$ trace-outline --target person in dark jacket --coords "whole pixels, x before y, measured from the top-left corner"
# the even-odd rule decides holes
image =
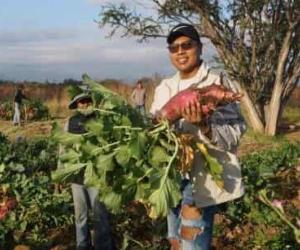
[[[22,100],[24,99],[28,99],[23,93],[23,85],[21,85],[17,87],[17,89],[16,93],[14,97],[14,112],[13,121],[13,125],[17,125],[21,126],[21,110]]]
[[[98,200],[98,190],[93,187],[88,187],[83,185],[83,175],[80,178],[75,180],[71,185],[73,199],[74,203],[76,232],[76,242],[77,250],[89,250],[93,249],[98,250],[114,250],[115,248],[112,236],[110,230],[109,218],[105,205]],[[78,134],[86,133],[85,123],[90,120],[96,118],[95,114],[92,109],[92,99],[90,95],[84,93],[74,97],[69,105],[69,109],[76,109],[76,113],[68,119],[68,121],[65,126],[65,130],[71,133]],[[93,214],[93,227],[94,230],[93,245],[92,242],[88,220],[88,214],[90,208]]]

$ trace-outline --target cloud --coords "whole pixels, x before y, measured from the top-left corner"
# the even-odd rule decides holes
[[[41,30],[31,30],[22,31],[24,30],[6,31],[0,31],[0,46],[4,46],[14,44],[20,44],[34,42],[40,42],[52,40],[56,40],[71,39],[76,37],[76,33],[75,31],[60,29],[62,30],[47,30],[49,31]]]
[[[143,76],[149,76],[157,72],[159,73],[166,72],[166,64],[169,69],[167,53],[165,47],[165,41],[154,41],[148,44],[139,44],[133,39],[121,39],[117,38],[109,39],[105,39],[101,30],[80,30],[80,37],[75,32],[70,31],[69,35],[61,29],[59,33],[52,32],[39,34],[40,31],[32,32],[29,37],[27,32],[10,32],[14,35],[9,36],[5,39],[0,39],[0,77],[6,76],[10,79],[30,79],[41,80],[50,79],[79,78],[83,72],[90,72],[94,77],[99,78],[133,79]],[[37,39],[31,39],[32,36]]]
[[[10,36],[2,37],[4,33],[0,33],[0,77],[5,78],[21,80],[27,79],[44,81],[45,79],[54,80],[61,80],[65,78],[74,78],[79,79],[84,72],[88,72],[93,77],[99,79],[109,78],[122,79],[136,79],[145,76],[150,76],[156,73],[163,75],[170,75],[175,71],[169,61],[168,54],[166,48],[165,39],[160,39],[152,40],[148,43],[137,43],[135,39],[128,39],[115,37],[111,39],[105,39],[105,30],[93,29],[81,29],[76,29],[78,30],[62,29],[58,31],[52,30],[45,31],[35,30],[28,32],[12,31]],[[213,49],[205,42],[204,54],[204,59],[210,58],[214,54]]]
[[[110,4],[121,3],[125,1],[119,0],[87,0],[88,2],[89,3],[93,5],[97,5],[108,4],[108,3]]]

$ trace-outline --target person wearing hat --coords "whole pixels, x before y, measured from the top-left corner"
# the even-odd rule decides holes
[[[77,250],[89,250],[93,249],[98,250],[111,250],[115,249],[114,243],[111,235],[110,228],[108,211],[106,210],[105,205],[98,200],[98,189],[91,187],[87,187],[83,185],[83,175],[74,180],[71,185],[75,214],[76,238],[76,244]],[[75,114],[69,118],[65,126],[65,130],[71,133],[78,134],[86,133],[85,124],[92,119],[96,118],[92,105],[93,103],[91,96],[87,93],[82,93],[73,98],[69,105],[69,109],[75,110]],[[90,234],[90,230],[88,220],[89,209],[91,209],[93,214],[94,238]],[[92,242],[92,238],[93,238],[93,245]]]
[[[186,107],[181,111],[183,118],[178,121],[174,125],[178,132],[193,134],[198,140],[205,143],[210,155],[218,159],[222,165],[224,170],[223,178],[224,180],[224,189],[220,188],[206,171],[205,168],[206,161],[200,153],[196,153],[192,168],[182,182],[182,200],[178,206],[170,211],[167,218],[168,222],[168,239],[173,249],[192,250],[200,249],[205,250],[210,249],[213,227],[214,215],[217,210],[217,205],[241,197],[244,192],[242,181],[240,166],[237,159],[236,152],[239,140],[246,128],[244,120],[240,113],[238,103],[233,103],[217,108],[211,116],[209,120],[201,121],[201,108],[199,103],[195,102]],[[217,74],[213,73],[201,58],[202,50],[202,44],[197,30],[190,24],[181,23],[172,28],[168,35],[167,40],[170,61],[177,71],[175,75],[170,78],[165,79],[155,88],[154,99],[150,111],[154,116],[158,115],[161,108],[175,95],[179,92],[185,89],[195,85],[199,88],[214,84],[221,84],[221,77]],[[223,83],[225,86],[234,90],[234,86],[228,81]],[[206,129],[200,128],[199,122],[206,124]]]

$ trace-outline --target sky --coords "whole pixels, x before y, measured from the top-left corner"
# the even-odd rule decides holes
[[[121,38],[117,36],[108,39],[109,28],[100,29],[95,21],[99,18],[101,6],[107,0],[5,0],[0,0],[0,79],[17,81],[26,80],[58,82],[68,78],[79,79],[83,73],[88,73],[93,79],[101,79],[112,78],[131,83],[142,77],[150,77],[156,74],[164,76],[172,75],[175,71],[169,61],[165,38],[155,39],[147,43],[138,43],[136,38]],[[149,0],[128,0],[122,1],[138,9],[143,5],[142,13],[151,14],[152,10],[149,4]],[[204,57],[211,61],[212,50],[210,48]],[[120,0],[110,0],[110,2],[120,3]]]

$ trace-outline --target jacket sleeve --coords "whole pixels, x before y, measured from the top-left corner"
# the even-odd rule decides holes
[[[241,113],[240,106],[241,105],[237,102],[231,103],[224,106],[218,107],[212,115],[209,122],[211,127],[212,138],[212,142],[222,149],[228,151],[235,152],[242,136],[246,130],[246,124],[244,119]],[[238,92],[236,86],[225,76],[223,76],[221,82],[223,85],[234,92]]]
[[[240,112],[240,108],[238,103],[230,103],[225,106],[221,106],[215,110],[210,119],[212,138],[212,142],[222,149],[228,151],[235,152],[242,136],[246,130],[246,124],[244,119]]]
[[[155,115],[166,103],[169,100],[170,96],[170,91],[168,87],[166,86],[165,81],[164,79],[155,89],[153,101],[150,109],[150,113],[153,115]]]

